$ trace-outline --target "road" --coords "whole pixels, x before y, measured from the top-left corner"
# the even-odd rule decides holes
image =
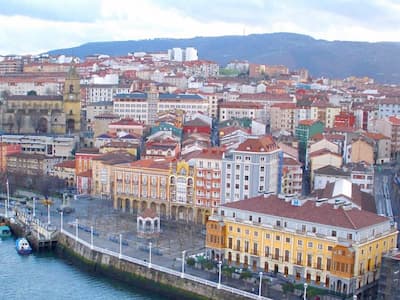
[[[378,214],[384,215],[390,217],[393,221],[397,223],[398,229],[400,229],[400,213],[399,196],[399,192],[400,186],[395,183],[394,179],[395,175],[399,173],[399,165],[389,164],[384,164],[386,165],[379,166],[375,168],[374,185],[375,202]],[[398,238],[398,247],[400,244],[400,235]]]

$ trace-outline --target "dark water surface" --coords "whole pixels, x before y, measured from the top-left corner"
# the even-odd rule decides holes
[[[56,299],[87,299],[91,300],[100,299],[108,300],[116,299],[120,300],[127,299],[139,300],[160,299],[164,299],[161,296],[141,290],[137,287],[133,287],[83,271],[69,264],[64,260],[56,257],[50,253],[40,254],[36,253],[28,256],[22,256],[18,255],[15,249],[15,242],[13,238],[0,240],[0,299],[5,299],[9,300],[18,299],[36,300],[41,299],[49,300]]]

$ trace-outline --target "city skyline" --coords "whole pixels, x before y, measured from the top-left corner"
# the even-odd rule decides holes
[[[391,0],[381,1],[286,1],[288,2],[255,0],[249,1],[233,1],[220,0],[209,2],[194,2],[189,5],[184,1],[173,1],[149,0],[137,2],[123,0],[83,1],[54,2],[46,0],[31,1],[23,0],[21,1],[8,1],[0,14],[0,37],[3,41],[0,54],[38,54],[52,49],[72,47],[88,42],[101,41],[133,40],[157,38],[188,38],[198,36],[213,36],[279,32],[291,32],[309,35],[318,39],[364,41],[372,42],[383,41],[397,41],[400,31],[400,20],[396,17],[400,11],[400,5]]]

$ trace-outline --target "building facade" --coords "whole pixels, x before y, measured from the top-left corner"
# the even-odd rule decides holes
[[[397,236],[398,232],[395,226],[391,224],[390,219],[363,210],[310,200],[304,200],[267,195],[225,204],[220,207],[218,214],[212,216],[207,224],[206,251],[211,258],[221,260],[226,264],[239,267],[250,268],[255,271],[276,272],[292,280],[303,282],[322,288],[326,288],[346,295],[356,293],[364,287],[378,279],[383,254],[396,247]]]

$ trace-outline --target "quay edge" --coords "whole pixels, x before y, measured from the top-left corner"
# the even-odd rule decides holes
[[[158,293],[167,299],[195,299],[201,300],[210,299],[242,300],[247,298],[235,294],[183,278],[178,277],[152,269],[105,254],[93,250],[77,242],[73,239],[61,233],[60,232],[56,249],[57,255],[85,268],[86,270],[94,272],[104,276],[119,280],[125,283],[134,285],[147,290]]]

